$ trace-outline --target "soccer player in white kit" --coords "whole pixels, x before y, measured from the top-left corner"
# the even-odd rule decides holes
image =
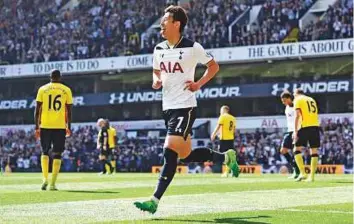
[[[234,174],[238,174],[235,150],[230,150],[224,153],[217,152],[205,147],[196,148],[192,150],[191,137],[192,126],[196,118],[197,101],[195,93],[211,79],[215,76],[219,69],[219,65],[215,61],[212,55],[208,54],[200,44],[186,38],[182,34],[183,30],[187,23],[188,19],[185,10],[179,6],[171,6],[166,8],[160,24],[161,29],[160,33],[165,40],[155,46],[153,58],[153,89],[158,89],[162,87],[162,97],[163,116],[166,125],[167,133],[164,145],[164,162],[156,189],[150,200],[143,202],[134,202],[135,206],[140,209],[155,214],[159,201],[169,185],[173,178],[177,167],[178,157],[182,163],[195,162],[200,162],[218,160],[224,161]],[[194,82],[195,70],[198,63],[205,64],[207,68],[204,74],[198,81]]]
[[[294,147],[292,136],[295,129],[295,110],[293,102],[293,98],[290,92],[284,91],[281,95],[281,99],[282,103],[286,106],[285,111],[285,113],[287,121],[287,127],[288,129],[283,138],[283,139],[280,152],[281,152],[293,169],[293,175],[289,177],[295,179],[299,176],[300,172],[298,167],[293,157],[289,154],[289,150],[292,150]]]

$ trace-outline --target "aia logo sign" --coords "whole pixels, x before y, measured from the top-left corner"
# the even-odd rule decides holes
[[[176,63],[170,62],[160,62],[160,69],[162,72],[169,73],[175,73],[179,72],[180,73],[184,73],[183,69],[179,62],[174,62]]]

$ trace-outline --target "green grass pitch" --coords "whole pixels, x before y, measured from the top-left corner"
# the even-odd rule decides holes
[[[177,174],[159,205],[157,213],[152,215],[137,210],[133,205],[133,201],[149,199],[154,189],[157,179],[157,174],[142,174],[128,173],[102,176],[92,173],[63,173],[59,175],[57,186],[60,190],[56,192],[46,191],[40,191],[41,183],[41,173],[13,173],[0,176],[0,223],[125,223],[229,223],[254,224],[277,223],[281,224],[316,223],[340,224],[353,223],[353,175],[316,175],[316,182],[310,183],[303,182],[297,183],[282,175],[249,175],[243,174],[238,178],[223,178],[216,174]]]

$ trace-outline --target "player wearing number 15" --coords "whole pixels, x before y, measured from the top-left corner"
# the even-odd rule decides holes
[[[61,74],[59,70],[52,70],[50,77],[51,82],[39,88],[36,99],[35,120],[35,134],[37,139],[40,138],[42,150],[41,162],[43,178],[42,190],[46,190],[48,183],[49,157],[49,151],[52,147],[53,162],[52,175],[50,190],[57,190],[55,186],[56,181],[61,165],[61,155],[64,150],[66,136],[70,136],[72,103],[73,103],[72,93],[70,88],[61,83]]]
[[[295,144],[295,150],[294,154],[295,160],[300,170],[300,174],[296,181],[300,181],[307,178],[304,168],[304,164],[301,152],[303,147],[307,147],[309,145],[311,149],[311,175],[306,181],[310,182],[314,181],[314,175],[316,171],[318,159],[318,155],[317,151],[320,146],[320,133],[318,115],[318,109],[316,101],[312,98],[303,94],[305,93],[300,89],[296,89],[294,92],[295,101],[294,99],[295,115],[295,129],[293,133],[293,140]]]

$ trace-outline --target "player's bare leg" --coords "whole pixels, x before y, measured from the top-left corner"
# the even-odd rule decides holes
[[[317,148],[312,148],[311,151],[311,170],[310,177],[307,179],[305,180],[308,182],[313,182],[315,178],[314,177],[316,172],[318,160],[318,153]]]
[[[232,176],[237,177],[238,177],[239,173],[239,169],[238,165],[236,161],[236,154],[235,150],[231,149],[223,153],[218,152],[211,149],[207,147],[198,147],[191,150],[187,157],[184,157],[180,156],[180,162],[185,163],[195,162],[216,161],[224,161],[224,162],[231,171],[232,172]],[[191,149],[191,140],[189,135],[186,142],[189,142],[189,145]]]
[[[144,211],[147,211],[153,214],[156,212],[159,201],[167,189],[173,178],[176,172],[178,158],[182,158],[180,161],[185,163],[192,162],[199,162],[212,161],[216,159],[224,161],[231,169],[237,178],[239,171],[236,161],[236,155],[234,150],[230,150],[225,153],[216,152],[206,147],[202,147],[196,148],[192,150],[192,145],[190,135],[188,136],[186,140],[180,136],[172,136],[170,135],[166,137],[164,147],[164,164],[161,170],[159,181],[157,186],[153,195],[149,201],[141,202],[134,202],[135,206]]]
[[[294,156],[295,160],[300,172],[300,174],[296,180],[294,181],[301,181],[307,178],[307,175],[305,171],[303,158],[302,155],[302,147],[295,147]]]
[[[282,147],[280,151],[280,152],[286,159],[288,163],[289,163],[293,170],[293,172],[292,176],[289,177],[289,179],[295,179],[299,176],[300,172],[298,167],[296,163],[294,158],[289,154],[289,149],[288,149],[284,147]]]

